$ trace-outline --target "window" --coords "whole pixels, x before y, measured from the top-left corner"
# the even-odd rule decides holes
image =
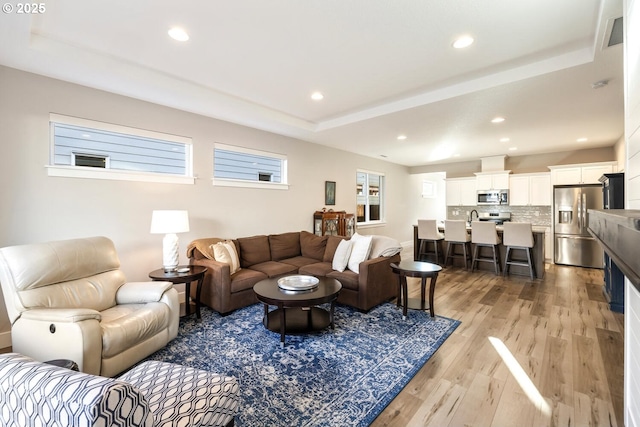
[[[357,223],[381,222],[384,217],[384,175],[379,173],[363,171],[358,171],[356,176],[357,196]]]
[[[50,119],[52,145],[49,175],[89,178],[143,181],[181,183],[193,183],[192,170],[191,139],[177,136],[88,120],[51,114]]]
[[[428,180],[423,180],[422,185],[422,197],[425,198],[435,198],[436,196],[436,184],[434,181]]]
[[[214,185],[266,188],[278,188],[287,189],[287,158],[283,155],[221,144],[215,144],[214,151]]]

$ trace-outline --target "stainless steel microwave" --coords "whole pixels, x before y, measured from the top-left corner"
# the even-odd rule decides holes
[[[508,190],[477,190],[477,205],[508,205]]]

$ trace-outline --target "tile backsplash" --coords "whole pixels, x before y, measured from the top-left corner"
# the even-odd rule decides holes
[[[468,220],[469,214],[474,208],[478,213],[497,212],[511,212],[511,221],[516,222],[529,222],[537,226],[551,226],[552,215],[551,206],[447,206],[447,219]]]

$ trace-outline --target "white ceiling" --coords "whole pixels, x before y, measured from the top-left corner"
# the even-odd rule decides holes
[[[370,156],[409,166],[469,160],[495,155],[523,155],[612,145],[623,135],[623,45],[603,48],[611,18],[622,16],[622,0],[273,0],[193,1],[157,0],[57,0],[45,2],[46,11],[38,15],[20,15],[15,12],[0,14],[0,64]],[[459,51],[450,47],[456,36],[471,34],[477,41],[470,47]],[[191,40],[181,43],[167,37],[168,28],[178,25],[189,33]],[[320,102],[309,99],[313,91],[321,91],[326,97]],[[604,88],[592,89],[592,83],[602,80],[610,82]],[[489,123],[495,115],[507,118],[502,124]],[[401,134],[408,136],[404,142],[395,139]],[[585,136],[588,142],[575,142]]]

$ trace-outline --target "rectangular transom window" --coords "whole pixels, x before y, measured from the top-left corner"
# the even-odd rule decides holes
[[[356,178],[356,192],[357,202],[356,215],[358,224],[364,224],[372,222],[375,223],[383,221],[384,217],[384,174],[373,172],[361,171],[357,171]]]
[[[268,188],[287,188],[287,158],[283,155],[245,148],[221,144],[215,144],[214,151],[214,185]]]
[[[48,174],[55,176],[71,176],[89,178],[184,183],[193,183],[192,170],[192,146],[190,138],[71,117],[52,114],[50,118],[52,143],[51,162]]]

